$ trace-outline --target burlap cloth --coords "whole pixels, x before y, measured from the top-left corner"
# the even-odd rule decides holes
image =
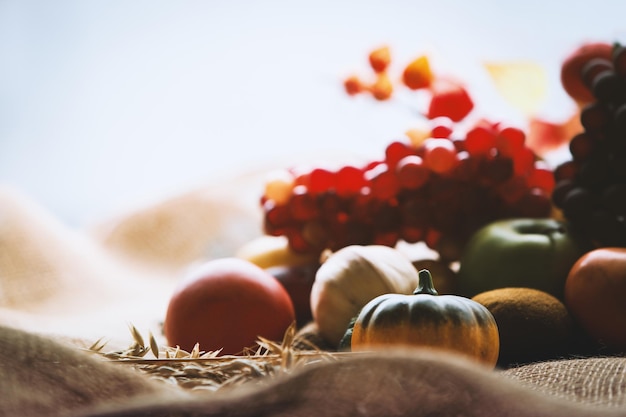
[[[219,185],[193,190],[79,230],[67,227],[23,193],[8,186],[0,186],[0,416],[348,416],[619,416],[626,415],[626,357],[595,357],[546,361],[507,369],[487,370],[457,357],[419,350],[364,354],[315,363],[232,388],[212,392],[185,390],[80,348],[104,336],[113,345],[129,342],[128,324],[161,338],[160,327],[173,286],[190,265],[214,257],[233,254],[239,246],[260,234],[260,215],[256,205],[262,177],[248,176]]]

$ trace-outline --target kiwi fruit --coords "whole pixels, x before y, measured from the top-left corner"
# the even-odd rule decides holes
[[[574,321],[564,304],[557,298],[543,291],[530,288],[516,288],[495,289],[478,294],[471,299],[486,307],[493,315],[497,323],[500,336],[500,354],[498,362],[499,367],[508,367],[520,364],[543,360],[565,357],[570,351],[575,335],[575,328]]]

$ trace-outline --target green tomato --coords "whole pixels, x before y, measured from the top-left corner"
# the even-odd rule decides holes
[[[480,293],[498,288],[513,287],[526,287],[544,291],[562,300],[565,281],[572,266],[585,252],[568,227],[567,223],[548,218],[520,218],[496,221],[483,227],[474,234],[465,247],[460,261],[459,276],[459,293],[468,297],[472,297]]]

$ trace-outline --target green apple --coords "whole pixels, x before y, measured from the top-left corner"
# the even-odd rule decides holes
[[[585,251],[578,240],[568,227],[567,223],[550,218],[518,218],[497,221],[487,225],[477,231],[470,239],[463,250],[460,262],[458,277],[459,293],[470,298],[483,292],[499,288],[512,287],[524,287],[542,290],[562,300],[564,292],[564,285],[570,269]]]

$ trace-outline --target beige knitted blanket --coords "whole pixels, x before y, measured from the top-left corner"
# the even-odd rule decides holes
[[[134,365],[118,362],[86,348],[103,337],[111,348],[125,346],[130,342],[129,323],[161,344],[160,325],[174,284],[190,265],[212,257],[232,254],[242,244],[260,234],[260,217],[255,202],[262,179],[254,176],[234,180],[226,186],[208,186],[126,213],[83,230],[71,229],[57,220],[26,195],[8,186],[0,186],[0,416],[321,416],[626,416],[626,357],[595,357],[542,362],[505,370],[488,370],[453,356],[417,350],[327,357],[288,367],[283,363],[270,375],[213,390],[192,389],[157,378]]]

